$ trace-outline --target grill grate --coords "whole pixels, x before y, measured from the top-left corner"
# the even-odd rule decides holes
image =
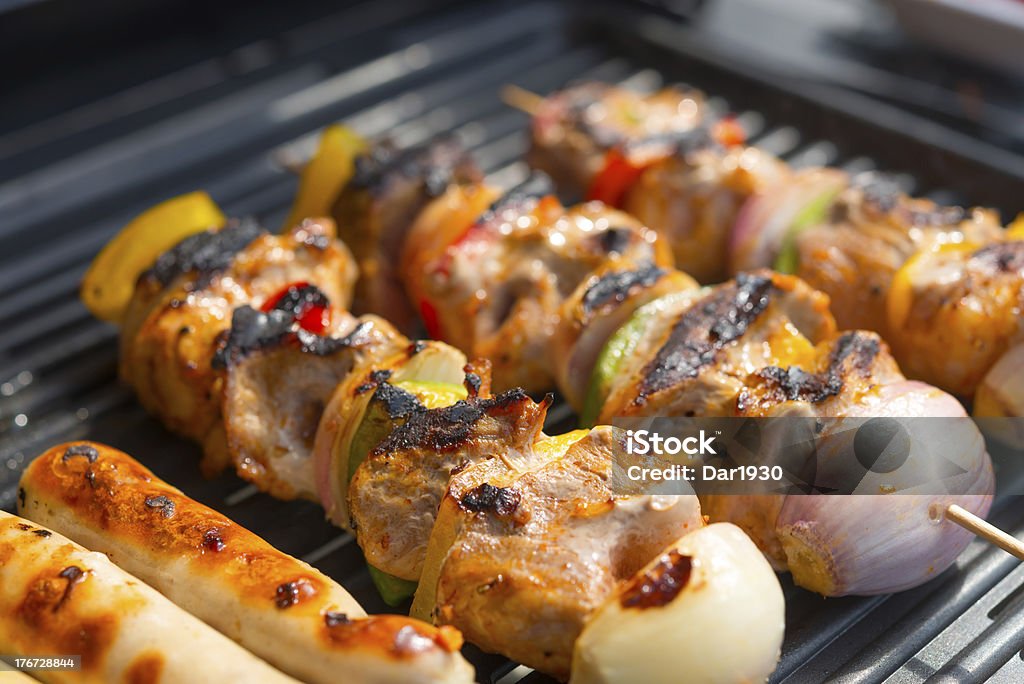
[[[714,95],[712,105],[736,113],[756,143],[798,165],[834,164],[856,172],[877,166],[904,171],[905,188],[945,201],[973,201],[1005,208],[1019,200],[1013,189],[1024,178],[1023,161],[912,122],[883,106],[867,110],[863,101],[758,72],[668,20],[592,8],[586,20],[561,3],[501,3],[486,8],[458,6],[411,27],[398,25],[411,3],[391,19],[372,12],[371,3],[324,18],[321,27],[375,26],[348,46],[308,27],[286,33],[278,42],[291,48],[274,68],[256,69],[190,96],[188,109],[157,102],[145,111],[148,124],[118,136],[117,117],[60,139],[42,126],[0,137],[0,148],[23,156],[38,150],[45,163],[0,185],[0,360],[0,507],[13,508],[15,483],[25,461],[56,441],[86,437],[110,443],[138,457],[161,476],[342,582],[372,612],[384,611],[351,537],[328,525],[313,503],[273,501],[229,474],[209,482],[198,477],[198,448],[165,433],[116,382],[116,333],[112,327],[92,320],[77,299],[76,286],[93,254],[129,217],[162,198],[197,188],[206,188],[230,215],[253,214],[272,226],[282,222],[296,182],[275,160],[309,154],[317,128],[341,118],[368,136],[389,133],[408,146],[446,131],[456,131],[496,182],[509,186],[525,177],[526,117],[501,105],[497,91],[507,81],[544,93],[574,78],[596,78],[652,88],[664,80],[686,80]],[[894,596],[821,600],[785,582],[788,627],[783,656],[773,682],[805,682],[834,678],[843,682],[1024,681],[1024,569],[1002,552],[976,541],[953,569],[922,587]],[[501,684],[548,681],[527,669],[469,648],[480,679]],[[996,525],[1024,533],[1024,512],[1003,498],[992,515]],[[563,404],[551,412],[550,429],[562,430],[573,422]],[[83,150],[67,158],[52,153],[58,144]],[[88,147],[81,140],[92,134],[101,141]]]

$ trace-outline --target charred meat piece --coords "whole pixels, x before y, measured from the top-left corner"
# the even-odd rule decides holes
[[[1024,341],[1024,241],[1004,241],[978,248],[967,245],[920,253],[900,270],[888,292],[888,321],[891,333],[889,339],[898,360],[908,376],[934,384],[960,396],[973,396],[987,373],[1008,350]],[[1013,385],[1008,365],[1003,372],[1002,384]]]
[[[702,124],[708,115],[702,93],[678,87],[668,87],[651,94],[644,94],[628,89],[597,82],[587,82],[564,89],[546,98],[532,119],[532,143],[526,159],[532,167],[547,173],[554,179],[561,193],[582,197],[604,165],[607,151],[627,145],[631,147],[631,156],[642,157],[663,153],[674,144],[677,138],[684,137]]]
[[[356,470],[348,489],[349,515],[359,543],[370,565],[399,578],[416,581],[420,576],[430,534],[444,491],[452,472],[495,455],[511,458],[529,451],[541,433],[548,402],[534,403],[522,390],[512,390],[488,399],[471,398],[448,407],[415,411],[374,448]]]
[[[595,270],[579,284],[576,290],[563,304],[560,310],[558,327],[554,340],[553,354],[559,361],[555,366],[559,389],[573,407],[578,411],[582,408],[594,368],[603,349],[611,336],[643,305],[662,296],[697,288],[697,283],[685,273],[649,262],[635,263],[627,259],[614,258]]]
[[[627,192],[621,207],[655,231],[672,245],[676,266],[702,283],[719,283],[728,276],[728,251],[730,236],[742,206],[759,191],[785,180],[791,174],[783,161],[754,148],[736,147],[726,150],[714,144],[696,149],[683,149],[676,154],[655,162],[643,171]]]
[[[410,342],[384,320],[374,316],[351,319],[331,335],[317,335],[303,329],[293,322],[284,330],[275,329],[271,315],[243,307],[235,311],[231,332],[225,340],[221,354],[227,357],[223,412],[229,450],[238,474],[278,498],[305,498],[317,501],[318,497],[313,477],[312,454],[314,440],[321,416],[337,385],[352,373],[374,360],[390,356],[406,348]],[[230,347],[232,338],[238,343],[243,335],[256,340],[246,351]],[[264,335],[252,329],[261,327]]]
[[[188,238],[158,260],[155,266],[141,277],[121,328],[121,376],[136,391],[142,404],[171,430],[202,443],[206,455],[203,466],[206,473],[216,473],[227,463],[226,444],[221,415],[224,368],[213,362],[218,338],[230,327],[234,309],[245,304],[259,307],[293,282],[313,283],[337,306],[346,307],[356,273],[350,253],[335,237],[331,220],[306,221],[283,236],[271,235],[248,222],[231,223],[219,231],[211,231]]]
[[[414,612],[429,610],[438,623],[455,625],[484,650],[495,651],[560,678],[568,677],[574,644],[590,615],[630,578],[678,537],[704,526],[696,496],[625,496],[613,490],[611,481],[614,450],[624,448],[625,434],[611,427],[599,427],[552,454],[541,448],[526,462],[506,459],[500,454],[454,475],[447,488],[430,547],[431,568],[426,568]]]
[[[668,267],[672,263],[665,244],[632,217],[594,202],[565,209],[553,196],[531,189],[515,189],[493,201],[481,216],[478,205],[497,193],[486,190],[469,193],[459,189],[452,190],[425,211],[410,234],[405,257],[407,287],[433,334],[476,356],[487,358],[492,362],[496,389],[522,386],[531,392],[550,388],[552,376],[550,344],[558,323],[560,307],[590,272],[610,259],[624,258]]]
[[[443,193],[449,186],[480,182],[482,175],[468,155],[454,139],[443,139],[403,151],[388,141],[380,142],[356,159],[354,176],[336,200],[332,213],[338,224],[340,237],[353,250],[361,276],[356,288],[355,309],[358,313],[375,313],[387,319],[406,335],[413,331],[415,316],[404,295],[397,263],[409,228],[425,205]]]
[[[814,344],[835,332],[835,325],[828,311],[828,299],[798,279],[769,272],[747,273],[709,290],[696,290],[673,299],[641,332],[634,354],[623,363],[602,409],[598,422],[608,422],[618,415],[728,415],[749,374],[770,365],[801,365],[814,356]]]
[[[940,244],[957,243],[986,244],[1000,238],[1002,231],[995,212],[979,209],[965,210],[958,207],[942,207],[929,200],[909,198],[888,176],[873,173],[858,175],[849,189],[840,194],[828,220],[821,225],[802,232],[797,238],[799,264],[796,273],[813,287],[829,295],[836,320],[841,328],[875,330],[893,344],[886,313],[886,297],[896,272],[914,253]]]

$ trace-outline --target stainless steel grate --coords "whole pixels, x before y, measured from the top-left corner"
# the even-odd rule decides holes
[[[597,78],[652,87],[663,80],[686,80],[714,95],[713,105],[737,113],[756,143],[798,164],[834,164],[856,171],[880,166],[905,171],[906,188],[944,200],[973,201],[1007,207],[1020,201],[1015,189],[1024,177],[1024,161],[912,122],[895,111],[759,72],[760,67],[741,64],[668,19],[592,7],[585,18],[559,2],[537,2],[455,7],[405,25],[415,3],[400,3],[389,17],[379,2],[342,11],[279,37],[275,62],[236,77],[220,73],[209,87],[189,94],[189,107],[173,107],[173,98],[157,98],[144,107],[149,122],[118,132],[117,121],[130,116],[114,107],[91,128],[65,133],[38,126],[0,136],[0,151],[22,160],[36,149],[45,162],[0,184],[0,460],[0,507],[12,508],[15,482],[24,463],[53,442],[86,437],[108,442],[135,455],[164,478],[337,578],[372,611],[383,611],[352,538],[325,523],[316,505],[274,501],[229,475],[208,482],[198,477],[198,448],[165,433],[116,382],[115,330],[91,319],[77,300],[76,285],[95,251],[130,217],[161,198],[203,187],[232,215],[253,214],[273,226],[282,221],[296,183],[276,160],[308,153],[318,127],[342,118],[368,136],[389,133],[406,146],[446,131],[457,132],[496,181],[509,185],[524,177],[525,116],[501,105],[497,91],[507,81],[544,93],[576,78]],[[922,587],[895,596],[822,600],[786,583],[788,628],[783,657],[773,681],[915,682],[1024,681],[1024,569],[1003,552],[975,542],[951,570]],[[545,679],[502,658],[469,650],[481,680],[504,684]],[[1004,498],[993,515],[997,525],[1024,533],[1024,509]],[[552,429],[564,429],[574,419],[564,405],[551,412]],[[64,158],[52,151],[63,144],[80,151]]]

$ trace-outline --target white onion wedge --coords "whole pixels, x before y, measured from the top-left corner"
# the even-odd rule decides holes
[[[785,622],[784,596],[774,572],[748,537],[734,525],[721,522],[683,536],[635,576],[591,617],[575,644],[571,684],[620,684],[624,682],[709,684],[765,681],[774,669],[779,657]]]

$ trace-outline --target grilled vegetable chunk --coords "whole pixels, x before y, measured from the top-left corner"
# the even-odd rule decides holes
[[[682,680],[692,684],[725,684],[766,681],[778,662],[784,629],[785,602],[777,578],[751,541],[734,525],[720,523],[692,532],[671,545],[619,589],[589,620],[574,648],[571,684],[612,684],[637,680],[652,684],[674,684]]]
[[[4,512],[0,513],[0,647],[6,653],[32,655],[82,655],[82,671],[53,671],[37,673],[50,683],[101,683],[133,681],[178,683],[183,681],[214,684],[245,681],[284,684],[297,682],[274,669],[206,624],[172,604],[166,597],[114,565],[103,553],[91,552],[55,532]]]
[[[462,638],[455,630],[441,630],[402,616],[367,616],[357,602],[338,584],[305,563],[279,551],[259,537],[166,484],[126,454],[100,444],[83,442],[57,446],[33,461],[22,478],[22,512],[106,553],[111,559],[135,573],[185,609],[292,675],[311,682],[334,682],[340,670],[364,682],[471,682],[472,670],[457,652]]]

